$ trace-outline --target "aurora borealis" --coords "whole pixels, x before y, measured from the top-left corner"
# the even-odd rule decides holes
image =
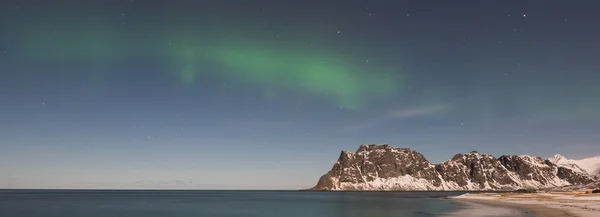
[[[333,49],[323,45],[327,40],[310,40],[305,38],[292,36],[280,37],[283,32],[269,35],[264,34],[269,25],[258,21],[241,22],[235,21],[222,21],[219,26],[210,20],[191,21],[177,17],[165,18],[164,23],[176,23],[180,25],[160,25],[156,28],[158,21],[150,19],[139,18],[143,24],[134,25],[109,19],[102,19],[102,15],[91,14],[87,20],[64,20],[62,16],[48,14],[48,20],[26,22],[27,28],[13,31],[19,42],[15,48],[18,52],[16,56],[32,60],[58,62],[64,64],[85,62],[91,65],[103,64],[107,65],[142,57],[164,65],[168,68],[162,72],[184,85],[193,85],[196,80],[209,73],[202,65],[212,64],[223,68],[219,73],[223,81],[234,80],[262,86],[271,89],[262,95],[271,97],[277,89],[289,90],[322,95],[330,99],[334,106],[344,106],[349,109],[358,109],[368,98],[376,96],[389,96],[400,89],[403,81],[399,63],[392,64],[383,62],[372,63],[364,56],[346,54],[350,49]],[[310,35],[312,30],[293,30],[294,34],[303,34]],[[121,17],[134,16],[121,13]],[[253,24],[252,30],[244,26]],[[337,30],[329,31],[337,34]]]
[[[307,187],[331,164],[330,156],[342,149],[353,150],[360,143],[385,143],[418,150],[435,162],[457,153],[475,150],[492,154],[530,154],[549,157],[558,152],[572,159],[598,154],[600,115],[599,39],[597,3],[589,2],[576,4],[542,1],[473,2],[469,1],[374,1],[206,0],[143,1],[137,0],[84,1],[64,0],[48,2],[21,0],[8,0],[0,7],[0,165],[0,187],[72,187],[78,183],[90,183],[94,186],[133,186],[141,180],[159,181],[166,176],[173,180],[190,180],[189,188],[258,188],[268,185],[284,188]],[[238,173],[251,177],[244,186],[232,182]]]

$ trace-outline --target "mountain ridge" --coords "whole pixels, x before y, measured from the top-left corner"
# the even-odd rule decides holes
[[[599,178],[600,176],[600,155],[598,156],[591,157],[577,160],[569,159],[559,154],[555,154],[554,156],[548,159],[548,160],[557,165],[570,168],[573,170],[585,172],[592,176]]]
[[[387,144],[362,144],[356,152],[342,151],[332,169],[321,177],[315,186],[309,190],[348,191],[380,191],[413,190],[501,190],[538,189],[574,185],[586,184],[594,181],[593,177],[579,171],[575,171],[566,167],[560,167],[543,158],[527,155],[503,155],[497,158],[488,154],[481,154],[475,151],[457,154],[449,160],[437,164],[433,164],[426,160],[422,154],[409,148],[395,148]]]

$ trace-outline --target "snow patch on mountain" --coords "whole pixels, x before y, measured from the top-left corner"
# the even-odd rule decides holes
[[[560,154],[557,154],[552,157],[547,159],[551,162],[560,166],[568,168],[574,171],[582,172],[586,172],[590,175],[600,178],[600,156],[591,157],[579,160],[568,159]]]

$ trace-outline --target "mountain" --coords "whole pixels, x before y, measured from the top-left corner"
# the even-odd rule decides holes
[[[342,151],[337,161],[329,172],[323,175],[311,190],[358,190],[381,191],[404,190],[505,190],[550,188],[560,186],[575,185],[591,183],[593,179],[588,174],[565,167],[560,167],[547,160],[537,157],[524,155],[518,156],[513,155],[496,158],[490,155],[473,152],[455,155],[452,159],[439,164],[433,164],[426,160],[422,154],[408,148],[395,148],[387,144],[381,145],[370,144],[372,145],[361,145],[356,152]]]
[[[560,166],[566,167],[579,172],[585,172],[593,176],[600,177],[600,156],[592,157],[579,160],[574,160],[568,159],[563,156],[559,154],[557,154],[547,160],[551,162]]]

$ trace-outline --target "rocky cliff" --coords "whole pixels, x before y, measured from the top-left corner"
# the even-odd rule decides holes
[[[592,177],[585,173],[558,166],[547,160],[537,157],[524,155],[520,156],[503,156],[496,158],[490,155],[473,152],[455,155],[451,160],[438,164],[433,164],[426,160],[422,154],[407,148],[395,148],[387,144],[377,145],[361,145],[356,152],[343,151],[331,170],[321,177],[316,186],[311,190],[364,190],[381,191],[404,190],[500,190],[537,189],[573,185],[586,184],[594,181]]]

